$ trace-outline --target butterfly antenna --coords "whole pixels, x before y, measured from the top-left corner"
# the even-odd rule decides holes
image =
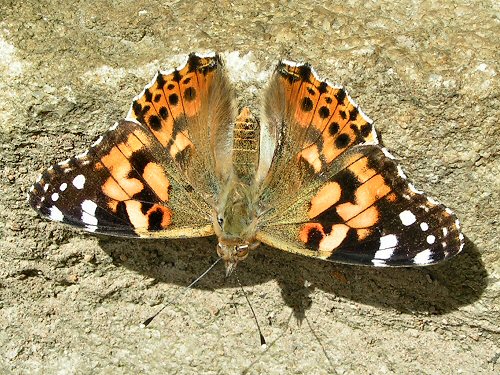
[[[266,341],[261,331],[261,329],[257,318],[253,308],[247,295],[237,275],[235,273],[235,276],[240,288],[242,291],[249,306],[253,316],[259,333],[260,339],[261,347],[265,349],[267,346]]]
[[[144,321],[141,325],[143,328],[148,326],[156,316],[160,314],[165,308],[185,295],[193,285],[194,285],[210,271],[221,259],[220,256],[212,265],[193,281],[187,286],[182,290],[178,292],[174,299],[164,304],[155,314]]]

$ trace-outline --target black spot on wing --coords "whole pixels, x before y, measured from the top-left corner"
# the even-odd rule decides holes
[[[169,112],[168,114],[168,110],[167,108],[162,106],[159,111],[160,116],[161,116],[163,120],[164,118],[164,120],[168,118]]]
[[[311,68],[309,64],[305,64],[297,67],[297,73],[303,81],[307,82],[311,82],[311,80],[310,78],[312,74]]]
[[[179,100],[179,99],[178,95],[174,93],[169,96],[169,101],[170,105],[175,106],[178,104]]]
[[[148,230],[153,231],[163,230],[162,229],[162,222],[164,213],[160,207],[157,207],[157,208],[148,214]]]
[[[328,90],[328,85],[327,83],[323,81],[323,83],[322,81],[318,87],[319,92],[322,94],[326,93]]]
[[[161,122],[158,116],[154,115],[153,115],[149,117],[149,125],[151,128],[152,129],[157,131],[161,129],[162,128],[161,123]]]
[[[336,122],[332,122],[329,126],[329,134],[332,135],[332,136],[337,134],[340,128],[339,124]]]
[[[152,100],[152,94],[150,90],[149,89],[149,88],[145,90],[144,94],[146,101],[151,102]]]
[[[360,131],[362,136],[366,138],[367,137],[368,137],[372,130],[372,125],[368,123],[369,124],[366,124],[362,125]]]
[[[357,108],[355,107],[350,111],[349,116],[349,121],[354,121],[357,117],[359,112]]]
[[[321,231],[316,228],[313,227],[308,231],[307,236],[307,240],[306,244],[307,248],[315,250],[318,250],[320,241],[323,239],[323,235]]]
[[[181,78],[182,80],[182,75],[180,73],[176,68],[172,74],[172,80],[175,82],[180,82]]]
[[[314,106],[313,102],[312,101],[309,97],[305,97],[302,99],[301,106],[302,110],[306,112],[308,112],[312,110]]]
[[[319,116],[323,119],[328,118],[330,114],[329,108],[325,106],[321,106],[323,107],[320,107],[319,112],[318,110]]]
[[[163,89],[163,88],[166,83],[166,82],[163,75],[159,72],[158,71],[157,81],[156,79],[158,89]]]
[[[335,95],[335,96],[337,100],[339,105],[342,105],[344,102],[346,95],[345,91],[342,89],[340,89]]]
[[[348,202],[355,203],[355,191],[362,185],[358,179],[353,173],[346,169],[344,169],[337,173],[331,180],[332,181],[336,182],[340,185],[341,189],[341,195],[339,200],[337,204],[345,203]]]
[[[142,176],[144,172],[145,167],[151,162],[151,157],[149,152],[145,150],[140,150],[133,152],[129,159],[129,160],[135,171]],[[132,177],[136,177],[134,176],[129,176]]]
[[[335,146],[340,149],[348,146],[350,142],[350,138],[348,134],[345,133],[341,133],[335,140]]]
[[[189,102],[189,101],[193,101],[196,97],[196,91],[194,87],[189,87],[184,91],[184,95],[183,95],[185,100]]]

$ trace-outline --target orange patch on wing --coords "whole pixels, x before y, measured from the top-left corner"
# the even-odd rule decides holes
[[[111,199],[113,200],[109,200],[107,204],[110,209],[114,212],[116,213],[117,209],[117,208],[119,201],[117,200]]]
[[[323,238],[325,235],[322,224],[316,223],[305,223],[307,224],[303,225],[299,233],[299,237],[300,241],[304,243],[304,244],[308,242],[309,237],[309,233],[312,231],[316,231],[322,234]]]
[[[163,168],[158,164],[151,162],[145,166],[143,174],[143,178],[159,198],[164,201],[169,201],[169,193],[170,183],[164,172]]]
[[[116,182],[123,190],[130,197],[143,190],[144,186],[138,179],[127,177],[132,170],[132,167],[128,159],[123,154],[118,147],[113,147],[107,155],[101,158],[102,162],[110,172]],[[116,193],[118,191],[109,178],[105,185],[110,184],[110,190]],[[115,199],[118,199],[114,196],[109,196]],[[105,186],[103,186],[103,191],[105,190]]]
[[[388,194],[392,190],[385,182],[381,175],[377,175],[367,181],[356,190],[355,195],[356,204],[350,203],[351,202],[340,204],[337,208],[337,213],[346,221],[347,221],[359,214],[363,211],[367,209],[372,205],[380,198]]]
[[[148,228],[148,217],[142,213],[142,203],[134,200],[125,201],[126,210],[130,221],[135,228]]]
[[[151,226],[150,225],[152,220],[156,220],[159,218],[153,216],[161,214],[161,223],[155,223],[155,229],[166,228],[172,223],[172,211],[168,208],[164,206],[157,204],[153,205],[144,215],[142,209],[142,203],[134,200],[125,201],[126,210],[130,221],[136,230],[149,230]]]
[[[173,159],[178,153],[183,151],[186,147],[194,147],[193,143],[190,140],[187,136],[182,133],[178,133],[170,150],[170,155],[171,155]]]
[[[112,177],[109,177],[103,185],[102,188],[103,193],[110,198],[117,201],[124,201],[130,198],[129,196]]]
[[[150,220],[152,217],[152,215],[160,213],[162,214],[162,219],[160,225],[161,228],[167,228],[172,222],[172,211],[168,208],[164,206],[157,204],[154,205],[154,206],[150,208],[146,214],[146,215]]]
[[[336,203],[337,203],[340,198],[341,194],[341,189],[340,185],[336,182],[327,182],[318,192],[311,200],[311,204],[310,208],[308,212],[308,217],[313,218],[317,216],[329,208]]]
[[[379,220],[379,211],[375,206],[371,206],[371,207],[363,211],[359,214],[345,223],[352,228],[366,228],[374,226]]]
[[[299,153],[298,157],[303,159],[307,161],[309,165],[313,168],[316,173],[320,172],[322,165],[319,154],[317,145],[313,144],[305,149]]]
[[[372,177],[376,174],[376,171],[368,167],[368,161],[367,157],[362,157],[350,165],[349,164],[348,170],[352,172],[361,183],[363,183]]]
[[[386,199],[391,202],[395,202],[397,199],[397,197],[395,193],[391,193],[386,196]]]
[[[357,229],[357,235],[359,240],[361,241],[363,240],[373,233],[373,230],[371,229],[363,228],[361,229]]]
[[[319,251],[331,252],[339,246],[344,240],[350,228],[346,225],[342,224],[336,224],[332,226],[331,234],[323,237],[319,244]]]

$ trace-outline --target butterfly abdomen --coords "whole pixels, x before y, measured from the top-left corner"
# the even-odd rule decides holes
[[[249,109],[245,107],[236,119],[233,134],[233,149],[232,158],[234,171],[238,178],[244,182],[250,183],[254,176],[259,162],[259,144],[260,128],[258,122],[251,113]]]

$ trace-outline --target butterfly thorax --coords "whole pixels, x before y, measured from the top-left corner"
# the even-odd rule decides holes
[[[248,108],[244,108],[236,119],[233,132],[232,173],[219,198],[214,227],[219,240],[217,251],[225,262],[227,274],[231,273],[237,263],[247,257],[249,250],[255,249],[260,243],[255,239],[257,216],[257,204],[254,195],[256,191],[253,187],[255,174],[258,166],[259,156],[259,125],[257,121],[251,114]]]

